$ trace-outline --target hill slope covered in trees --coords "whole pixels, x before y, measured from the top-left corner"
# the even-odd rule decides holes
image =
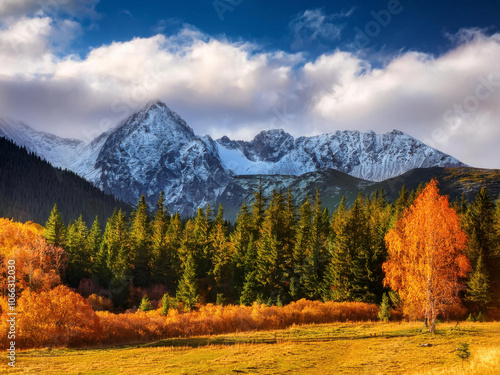
[[[130,207],[111,196],[104,193],[82,178],[71,172],[55,168],[49,163],[19,147],[4,138],[0,138],[0,217],[12,218],[18,221],[32,221],[44,224],[56,202],[65,221],[76,220],[81,214],[86,222],[92,222],[97,214],[103,222],[112,215],[114,208],[121,208],[128,211]]]

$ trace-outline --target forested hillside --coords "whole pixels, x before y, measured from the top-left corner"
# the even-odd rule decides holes
[[[65,222],[76,220],[81,214],[86,222],[92,222],[96,215],[104,221],[111,216],[115,208],[121,208],[125,211],[129,211],[129,206],[104,193],[82,178],[71,172],[55,168],[45,161],[21,148],[4,138],[0,138],[0,217],[12,218],[18,221],[32,221],[44,224],[56,202]]]
[[[102,235],[96,222],[89,228],[81,219],[65,229],[55,208],[47,222],[45,236],[50,244],[63,247],[67,254],[66,282],[86,294],[98,292],[112,300],[115,307],[129,308],[137,305],[144,294],[157,301],[165,290],[189,309],[202,302],[251,304],[256,301],[278,306],[302,299],[380,303],[384,293],[389,291],[384,282],[383,264],[388,258],[386,235],[394,225],[413,204],[426,184],[421,184],[419,188],[411,191],[402,189],[395,203],[388,203],[383,189],[365,197],[360,193],[350,208],[343,200],[334,213],[323,207],[319,194],[298,202],[291,193],[274,192],[268,197],[258,188],[251,206],[243,204],[234,227],[224,220],[223,207],[200,209],[195,217],[184,222],[177,213],[171,214],[165,208],[162,194],[155,208],[150,208],[143,196],[130,216],[118,210],[109,220]],[[451,210],[468,237],[467,256],[472,267],[470,277],[488,278],[479,285],[470,278],[469,293],[478,293],[468,302],[474,311],[484,311],[485,307],[499,304],[500,279],[497,272],[500,260],[500,207],[483,188],[470,204],[463,197],[453,202]]]

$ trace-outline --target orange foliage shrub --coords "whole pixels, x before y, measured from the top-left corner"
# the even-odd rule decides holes
[[[12,257],[15,248],[24,245],[28,245],[32,243],[43,234],[43,229],[40,225],[29,222],[24,224],[0,217],[0,255],[7,257]]]
[[[66,286],[59,286],[49,291],[37,293],[31,293],[27,290],[24,291],[18,301],[17,309],[18,315],[17,329],[18,335],[17,343],[19,348],[56,347],[66,347],[83,346],[91,344],[95,344],[99,341],[100,327],[99,319],[88,303],[78,294],[71,291]]]
[[[160,310],[133,313],[115,314],[105,311],[94,312],[91,307],[82,297],[62,285],[50,291],[32,294],[25,290],[18,302],[18,348],[57,347],[75,347],[79,346],[127,344],[167,338],[217,334],[255,330],[264,330],[281,329],[297,324],[326,323],[337,322],[377,320],[378,305],[357,302],[349,303],[341,303],[300,300],[283,307],[269,307],[255,303],[251,306],[218,306],[210,304],[200,307],[198,311],[181,313],[172,308],[166,316],[160,315]]]
[[[103,328],[101,339],[103,344],[121,344],[154,340],[165,338],[218,334],[256,330],[268,330],[285,328],[297,324],[326,323],[337,322],[377,320],[378,305],[356,302],[349,302],[343,303],[300,300],[283,307],[269,307],[255,303],[251,306],[222,306],[209,304],[200,307],[198,311],[181,314],[176,310],[172,309],[166,317],[160,315],[159,310],[147,312],[129,313],[116,315],[108,312],[97,312]]]
[[[42,236],[43,228],[37,224],[29,222],[24,224],[1,218],[0,219],[0,274],[3,280],[7,280],[7,262],[11,259],[15,259],[16,277],[16,291],[19,292],[29,287],[34,291],[48,290],[61,283],[60,275],[65,265],[65,251],[61,248],[55,247],[48,244]],[[0,294],[5,295],[7,286],[5,282],[0,285]]]

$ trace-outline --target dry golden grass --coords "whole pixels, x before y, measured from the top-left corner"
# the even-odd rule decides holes
[[[460,323],[455,329],[455,324],[440,324],[436,335],[430,336],[419,323],[337,323],[332,324],[292,327],[285,330],[175,339],[170,339],[144,345],[81,350],[34,350],[17,353],[17,369],[8,373],[65,374],[240,374],[246,373],[273,374],[419,374],[500,374],[500,323]],[[470,361],[463,364],[456,356],[455,349],[462,342],[469,343],[472,355]],[[433,344],[429,347],[422,347],[421,344]]]

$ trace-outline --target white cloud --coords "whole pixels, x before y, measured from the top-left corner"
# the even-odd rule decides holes
[[[74,56],[56,57],[51,40],[61,27],[48,17],[28,18],[24,17],[0,31],[0,108],[2,115],[22,120],[33,126],[62,135],[88,139],[107,129],[151,99],[160,98],[187,120],[198,134],[227,135],[237,138],[249,138],[264,128],[281,127],[295,135],[307,135],[344,129],[373,130],[380,132],[400,129],[472,165],[498,168],[500,129],[498,122],[500,115],[500,34],[488,36],[477,30],[447,53],[437,57],[410,51],[394,57],[383,68],[374,68],[363,58],[352,53],[337,51],[321,56],[314,61],[306,61],[302,54],[290,54],[280,51],[262,51],[257,45],[212,38],[195,29],[186,27],[173,36],[160,35],[107,45],[94,49],[84,59]],[[31,37],[23,38],[28,30]]]
[[[49,40],[52,30],[52,20],[47,17],[42,18],[21,18],[10,23],[6,29],[0,29],[0,74],[10,76],[23,75],[44,74],[49,72],[53,69],[54,63],[50,47]]]

